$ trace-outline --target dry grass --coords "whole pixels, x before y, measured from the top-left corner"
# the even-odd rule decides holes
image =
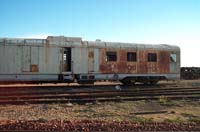
[[[87,119],[91,120],[122,121],[126,120],[127,121],[162,121],[169,120],[178,119],[182,121],[192,121],[200,119],[200,101],[195,101],[193,102],[181,100],[179,101],[174,101],[170,102],[170,105],[164,105],[158,101],[147,101],[125,102],[113,103],[113,102],[89,104],[83,105],[74,104],[70,107],[66,104],[57,104],[23,105],[6,105],[0,107],[0,120],[36,120],[40,119],[49,120],[55,119],[66,120],[82,120]],[[167,110],[167,113],[157,114],[136,115],[132,114],[135,112],[148,111],[158,111],[161,110]]]

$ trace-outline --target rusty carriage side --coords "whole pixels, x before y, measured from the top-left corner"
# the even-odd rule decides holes
[[[175,80],[180,78],[180,50],[177,46],[163,45],[149,45],[141,44],[121,43],[117,43],[97,41],[84,41],[80,38],[74,37],[54,36],[50,36],[45,39],[14,39],[10,38],[0,39],[0,82],[67,82],[90,83],[101,80],[120,81],[126,84],[138,82],[149,83],[153,84],[160,80],[166,79],[171,80]]]
[[[156,84],[160,80],[176,80],[180,78],[180,51],[179,47],[175,46],[167,45],[148,45],[142,44],[120,43],[116,43],[96,41],[91,42],[89,41],[83,41],[84,45],[87,47],[85,53],[85,57],[81,56],[81,64],[87,63],[86,65],[81,65],[83,69],[84,66],[85,66],[89,69],[85,69],[86,73],[81,73],[82,69],[78,74],[75,71],[77,79],[80,83],[85,82],[93,82],[99,80],[103,80],[120,81],[125,84],[128,84],[138,82],[146,83],[151,84]]]

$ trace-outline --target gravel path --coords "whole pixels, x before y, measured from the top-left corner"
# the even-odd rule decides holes
[[[42,120],[38,120],[36,121],[5,121],[0,123],[0,130],[36,130],[59,131],[200,131],[200,124],[196,123],[186,123],[188,124],[183,123],[179,124],[175,123],[165,123],[167,122],[159,123],[141,123],[127,122],[125,121],[121,122],[111,121],[113,122],[99,121],[91,121],[87,120],[77,121],[64,121],[56,120],[48,121]]]

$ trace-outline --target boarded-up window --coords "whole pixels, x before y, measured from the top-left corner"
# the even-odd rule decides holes
[[[137,61],[137,57],[136,52],[127,52],[127,61]]]
[[[117,53],[115,52],[106,52],[106,59],[107,63],[109,61],[117,61]]]
[[[157,62],[157,54],[155,53],[148,53],[148,62]]]

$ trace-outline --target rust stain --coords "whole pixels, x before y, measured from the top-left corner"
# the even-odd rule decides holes
[[[170,52],[168,51],[150,50],[137,50],[139,51],[134,50],[126,49],[128,50],[122,49],[124,50],[118,49],[119,50],[113,49],[115,50],[109,49],[107,49],[103,48],[105,49],[100,49],[100,72],[103,73],[107,73],[130,74],[136,73],[140,74],[153,73],[169,73],[169,62]],[[106,51],[116,51],[117,53],[117,61],[115,62],[107,62],[106,59]],[[127,61],[127,52],[136,52],[137,54],[137,61],[133,62]],[[148,53],[156,53],[157,55],[157,61],[155,62],[148,62]]]
[[[158,59],[158,63],[159,73],[169,73],[170,70],[169,67],[170,60],[169,62],[170,56],[170,51],[159,51],[158,54],[159,58]]]
[[[149,62],[148,61],[147,66],[148,73],[156,73],[157,71],[157,63],[155,62]]]
[[[142,50],[138,51],[138,59],[137,66],[138,68],[137,73],[142,73],[140,74],[144,73],[147,73],[148,69],[147,71],[147,54],[146,50]]]
[[[39,70],[38,65],[34,64],[31,64],[30,67],[30,71],[33,72],[39,72]]]
[[[63,71],[67,71],[67,64],[63,64]]]
[[[94,57],[94,52],[93,51],[89,51],[88,57],[91,59],[95,58]]]

